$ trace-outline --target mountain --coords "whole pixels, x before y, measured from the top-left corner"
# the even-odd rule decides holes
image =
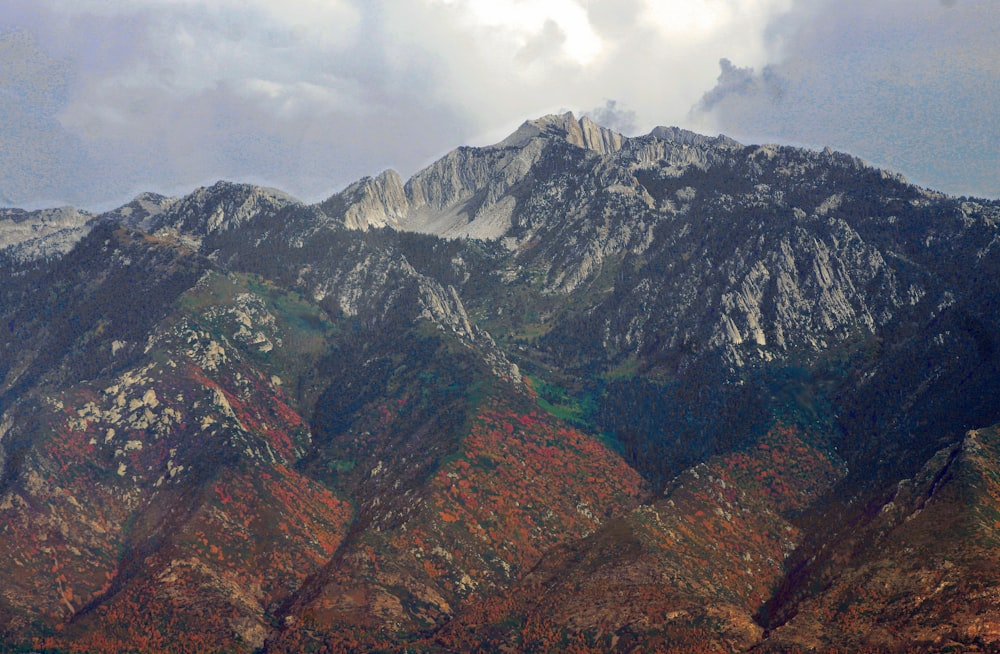
[[[69,207],[59,209],[28,211],[17,209],[0,209],[0,256],[25,261],[64,254],[89,232],[95,216]]]
[[[621,135],[597,125],[585,117],[578,120],[570,113],[526,122],[513,134],[496,145],[485,148],[459,148],[415,175],[404,184],[397,172],[389,170],[374,178],[365,178],[319,205],[330,215],[343,214],[346,225],[359,229],[388,226],[410,231],[424,232],[446,237],[469,237],[495,239],[507,236],[512,227],[513,211],[519,200],[539,191],[535,178],[541,170],[539,162],[553,144],[587,150],[600,154],[610,154],[621,148],[625,140]]]
[[[1000,384],[998,269],[1000,202],[941,195],[842,153],[752,144],[665,127],[631,138],[567,114],[531,120],[494,146],[458,148],[405,181],[393,170],[363,179],[313,206],[274,189],[223,181],[175,199],[149,193],[100,216],[69,209],[0,213],[0,558],[0,651],[138,652],[463,651],[989,651],[1000,646],[994,540]]]

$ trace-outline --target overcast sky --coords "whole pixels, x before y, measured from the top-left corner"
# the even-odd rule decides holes
[[[457,145],[495,143],[525,120],[558,111],[584,113],[631,136],[659,125],[678,125],[706,133],[724,133],[746,143],[775,142],[819,148],[829,145],[904,174],[914,183],[956,194],[1000,198],[1000,1],[991,0],[0,0],[0,204],[31,208],[69,204],[98,211],[114,207],[145,190],[177,195],[219,179],[274,185],[310,202],[321,199],[360,177],[392,167],[406,177]]]

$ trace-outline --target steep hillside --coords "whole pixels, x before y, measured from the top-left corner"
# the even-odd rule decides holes
[[[999,202],[945,197],[842,153],[743,144],[665,127],[631,139],[569,114],[528,121],[495,146],[457,149],[405,181],[392,171],[361,180],[314,206],[275,190],[223,181],[175,199],[148,193],[109,213],[3,211],[0,232],[0,559],[0,650],[104,652],[311,651],[750,651],[995,649],[994,477],[1000,407]]]
[[[795,588],[799,599],[790,613],[786,603],[778,600],[769,606],[765,617],[774,623],[761,651],[787,651],[791,649],[888,649],[916,651],[995,651],[1000,643],[1000,612],[997,608],[1000,586],[997,548],[1000,525],[1000,430],[995,426],[970,432],[959,442],[935,454],[914,477],[900,481],[895,492],[876,514],[862,517],[857,528],[826,545],[831,551],[817,570],[810,570],[810,578],[824,586],[823,592],[803,595],[804,588]]]
[[[817,438],[786,427],[776,427],[752,447],[710,459],[680,475],[663,498],[644,505],[611,522],[591,536],[551,551],[509,594],[476,603],[457,617],[436,639],[457,650],[557,651],[569,645],[601,651],[632,651],[635,647],[682,652],[742,650],[757,643],[764,632],[753,614],[772,595],[783,578],[785,560],[800,543],[803,532],[794,522],[794,515],[822,495],[845,473],[840,459],[808,442]]]

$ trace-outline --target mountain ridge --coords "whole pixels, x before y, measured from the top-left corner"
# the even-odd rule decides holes
[[[84,651],[231,651],[486,650],[581,651],[791,651],[797,649],[995,647],[994,560],[947,529],[952,519],[981,538],[993,538],[993,465],[1000,385],[998,262],[1000,203],[937,195],[843,153],[754,145],[667,128],[628,138],[566,113],[527,122],[497,145],[457,149],[405,181],[392,171],[361,180],[318,204],[306,204],[276,190],[222,181],[177,199],[147,193],[107,214],[15,212],[0,221],[0,270],[0,547],[11,564],[0,572],[0,647]],[[871,579],[898,591],[941,597],[939,610],[866,587]],[[953,563],[947,578],[934,571],[944,559]]]

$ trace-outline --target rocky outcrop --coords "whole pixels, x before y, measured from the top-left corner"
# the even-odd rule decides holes
[[[385,226],[452,237],[498,238],[509,230],[516,199],[508,194],[525,176],[540,155],[541,142],[521,148],[493,149],[459,148],[415,175],[404,185],[395,171],[387,171],[375,178],[367,178],[351,186],[319,205],[328,215],[342,219],[347,227],[364,230]]]
[[[519,385],[523,382],[518,366],[510,361],[502,349],[498,347],[491,335],[479,326],[471,322],[465,307],[455,287],[450,285],[445,288],[433,280],[423,277],[419,285],[422,310],[421,317],[431,320],[443,329],[447,329],[468,342],[472,343],[483,352],[484,357],[497,377]]]
[[[517,130],[493,147],[522,147],[535,138],[542,137],[564,140],[573,145],[605,155],[615,152],[621,148],[627,139],[620,134],[596,124],[586,115],[577,120],[571,112],[559,115],[550,115],[523,123]]]
[[[61,256],[67,252],[78,242],[89,233],[95,218],[94,214],[69,207],[34,211],[26,211],[19,209],[0,209],[0,257],[6,256],[20,262],[24,262]]]
[[[166,229],[197,237],[224,232],[262,216],[272,215],[289,206],[299,204],[295,198],[279,190],[249,185],[221,181],[209,187],[203,187],[176,201],[165,199],[151,202],[149,197],[138,201],[140,212],[147,213],[140,222],[144,229],[152,233]],[[124,216],[127,221],[132,222],[132,213]]]
[[[104,217],[120,222],[133,228],[148,232],[155,231],[158,217],[177,203],[178,199],[148,192],[137,196],[130,202],[105,214]]]
[[[762,259],[757,252],[752,264],[744,259],[745,252],[739,247],[727,266],[740,267],[747,272],[736,276],[736,284],[727,287],[720,295],[721,315],[708,342],[725,349],[738,366],[746,362],[744,352],[756,345],[758,354],[765,356],[779,355],[789,348],[804,346],[817,351],[860,330],[870,333],[891,319],[896,308],[906,303],[916,303],[927,292],[915,283],[904,297],[899,291],[900,282],[879,251],[865,242],[843,221],[828,222],[820,234],[806,227],[783,234]],[[880,287],[878,295],[869,295],[867,288]]]
[[[743,145],[732,138],[720,134],[714,137],[704,135],[674,126],[656,126],[648,135],[658,139],[685,145],[739,148]]]
[[[341,218],[349,228],[360,229],[388,226],[439,235],[450,238],[465,237],[492,239],[503,237],[510,231],[519,195],[515,190],[527,177],[541,158],[546,143],[553,141],[565,143],[603,155],[609,155],[621,149],[626,140],[622,135],[597,125],[586,116],[579,119],[568,113],[526,122],[513,134],[496,145],[485,148],[459,148],[415,175],[403,185],[395,171],[387,171],[375,178],[367,178],[353,184],[320,205],[329,215]]]
[[[367,177],[351,185],[338,195],[337,201],[345,205],[344,216],[345,223],[348,228],[365,230],[374,227],[397,227],[407,214],[410,204],[404,189],[402,180],[396,171],[388,170],[373,178]],[[323,207],[332,213],[329,201]]]

